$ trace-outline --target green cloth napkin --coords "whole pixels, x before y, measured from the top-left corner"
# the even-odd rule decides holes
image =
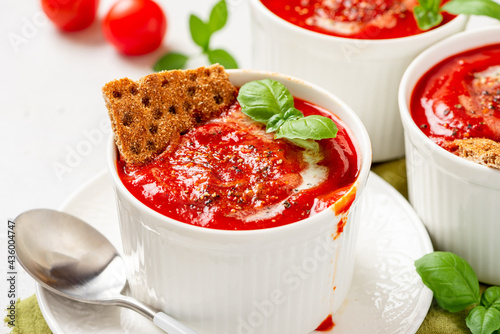
[[[471,334],[465,323],[466,311],[451,313],[442,309],[434,300],[422,325],[417,332],[417,334]],[[52,334],[44,320],[34,295],[24,300],[18,301],[16,309],[16,326],[12,329],[11,334]],[[401,194],[407,198],[408,192],[406,177],[405,159],[401,159],[385,163],[375,164],[372,167],[372,171],[379,175],[398,190]]]
[[[35,295],[32,296],[23,300],[17,300],[16,304],[16,308],[14,326],[12,326],[11,334],[52,334],[52,333],[45,321],[41,312]],[[4,322],[7,323],[13,319],[6,317]]]

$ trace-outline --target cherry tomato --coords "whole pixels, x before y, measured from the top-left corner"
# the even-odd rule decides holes
[[[41,0],[41,4],[44,11],[50,20],[60,29],[64,31],[76,31],[84,29],[91,25],[96,16],[99,0]]]
[[[167,25],[167,21],[164,13],[157,3],[151,0],[119,0],[108,12],[103,22],[103,28],[106,39],[122,53],[128,55],[141,55],[153,51],[159,47],[166,32]]]

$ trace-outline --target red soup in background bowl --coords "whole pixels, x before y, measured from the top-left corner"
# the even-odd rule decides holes
[[[410,110],[413,119],[423,133],[439,145],[453,153],[456,149],[455,140],[470,138],[486,138],[500,143],[500,43],[498,43],[469,50],[452,56],[442,61],[426,73],[418,82],[412,95]]]
[[[266,70],[290,74],[317,84],[337,95],[351,107],[359,116],[368,130],[373,148],[373,162],[395,159],[404,155],[404,142],[403,131],[397,105],[397,93],[400,80],[405,70],[412,60],[421,52],[438,41],[464,29],[468,18],[461,15],[454,18],[446,14],[443,25],[428,31],[422,32],[417,29],[410,9],[415,3],[411,1],[384,0],[370,1],[350,1],[290,0],[286,1],[268,0],[249,0],[252,15],[253,67]]]
[[[413,8],[419,4],[416,0],[378,0],[374,1],[358,0],[286,0],[260,0],[271,12],[283,19],[302,28],[327,35],[357,39],[388,39],[406,37],[425,33],[418,26],[413,13]],[[443,20],[439,26],[446,24],[456,16],[443,11]]]
[[[467,160],[458,156],[463,143],[478,141],[498,145],[499,137],[500,117],[498,108],[500,52],[500,27],[493,27],[462,33],[444,40],[419,55],[404,74],[399,91],[400,110],[404,128],[410,201],[426,226],[436,249],[454,252],[463,257],[472,265],[480,281],[496,285],[500,284],[500,268],[495,265],[500,248],[498,241],[500,227],[496,208],[500,202],[500,170]]]
[[[277,179],[269,179],[263,184],[249,182],[256,174],[251,172],[241,179],[251,186],[238,189],[241,196],[250,188],[257,193],[259,185],[266,188],[262,193],[263,199],[277,192],[278,198],[269,200],[285,209],[277,215],[287,215],[289,207],[292,219],[281,226],[263,226],[258,229],[236,230],[209,228],[181,221],[182,217],[175,219],[153,209],[134,196],[120,177],[122,167],[114,141],[110,140],[109,167],[117,198],[118,212],[130,288],[134,296],[161,309],[192,328],[206,334],[235,333],[249,331],[258,334],[275,334],[278,327],[283,333],[300,334],[312,332],[330,315],[338,309],[348,292],[354,267],[354,251],[360,223],[358,216],[358,203],[367,179],[371,162],[370,141],[362,123],[350,108],[333,95],[309,83],[274,73],[243,70],[229,70],[229,78],[233,85],[239,87],[248,82],[267,78],[279,81],[287,87],[305,113],[312,112],[328,115],[339,122],[341,130],[336,144],[328,140],[320,143],[332,160],[324,166],[334,170],[337,179],[324,181],[335,186],[316,197],[317,214],[292,208],[304,204],[297,198],[298,204],[283,202],[282,191],[293,197],[296,189],[300,187],[290,170],[303,168],[299,160],[288,158],[297,154],[296,149],[278,141],[269,153],[258,146],[258,142],[225,147],[214,142],[210,145],[203,140],[208,136],[220,136],[218,140],[249,141],[256,138],[232,134],[230,130],[212,131],[221,120],[206,123],[207,129],[187,133],[184,158],[202,152],[210,146],[213,153],[222,150],[220,155],[214,154],[212,159],[220,158],[221,167],[216,177],[228,177],[228,183],[233,182],[230,161],[243,171],[250,168],[267,169],[267,173],[279,173]],[[304,266],[315,266],[308,274],[307,280],[290,280],[291,269]],[[272,307],[273,315],[256,324],[251,318],[264,307]],[[222,194],[232,199],[229,190],[218,187],[215,197],[208,191],[200,195],[206,202]],[[189,168],[179,167],[182,177],[186,176],[195,181]],[[215,163],[210,159],[205,166],[197,160],[201,166],[190,166],[204,174],[203,168]],[[223,227],[241,224],[237,219],[232,222],[222,219]],[[231,205],[226,213],[239,210],[227,201],[221,201],[222,205]],[[200,146],[195,151],[188,149],[195,138]],[[262,165],[256,158],[271,159],[271,165]],[[197,189],[187,187],[188,193],[193,194]],[[287,176],[294,187],[286,185]],[[341,161],[333,161],[338,153]],[[224,117],[236,117],[229,112]],[[305,196],[305,202],[310,202],[310,196]],[[257,210],[266,213],[265,208]],[[139,86],[138,94],[143,94]]]

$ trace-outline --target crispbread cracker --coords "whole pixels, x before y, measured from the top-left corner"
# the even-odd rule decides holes
[[[223,67],[218,65],[190,70],[177,70],[157,73],[146,76],[135,82],[127,78],[112,81],[103,86],[103,94],[110,117],[116,144],[125,163],[136,164],[143,164],[165,150],[170,143],[178,140],[180,135],[210,119],[217,116],[235,101],[237,92],[236,88],[231,84]]]
[[[462,139],[456,140],[452,143],[458,147],[458,154],[459,156],[479,164],[485,165],[494,168],[500,169],[500,143],[489,139],[481,138],[472,138],[468,139]]]

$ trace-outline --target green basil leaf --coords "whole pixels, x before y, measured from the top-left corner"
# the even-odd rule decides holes
[[[490,287],[484,291],[481,297],[481,305],[485,306],[487,308],[493,307],[500,311],[500,287],[496,286],[492,286]]]
[[[428,30],[434,27],[439,25],[442,21],[443,17],[438,8],[437,10],[431,7],[430,8],[426,8],[421,5],[414,7],[414,16],[418,26],[422,30]]]
[[[470,311],[466,319],[466,324],[473,334],[491,334],[496,330],[500,329],[500,311],[495,308],[488,308],[488,309],[483,306],[477,306]]]
[[[221,29],[224,27],[227,21],[228,14],[225,0],[221,0],[214,6],[210,14],[209,22],[208,25],[211,33],[212,33]]]
[[[183,69],[189,58],[189,57],[183,54],[176,52],[170,52],[161,57],[154,66],[153,69],[154,71],[158,72],[166,70]]]
[[[283,116],[285,120],[292,120],[304,117],[303,113],[298,110],[295,108],[291,108],[286,111]]]
[[[303,139],[311,139],[318,140],[328,138],[335,138],[337,131],[336,124],[329,118],[317,115],[312,115],[310,116],[287,121],[280,127],[276,135],[276,138]]]
[[[453,14],[460,14],[479,15],[488,16],[500,20],[500,4],[497,3],[491,0],[453,0],[443,5],[442,10],[446,11]]]
[[[209,61],[213,64],[217,63],[221,65],[226,69],[231,69],[238,68],[237,62],[235,60],[227,51],[220,49],[216,49],[214,50],[210,50],[208,51],[208,55]]]
[[[310,150],[318,152],[320,149],[318,142],[314,140],[293,139],[292,139],[287,139],[291,142],[298,146],[303,148],[307,150]]]
[[[266,127],[266,132],[268,133],[272,132],[276,132],[279,128],[285,121],[282,116],[281,114],[274,114],[268,121]]]
[[[190,27],[191,36],[194,42],[198,45],[203,48],[204,52],[208,50],[211,33],[209,28],[207,24],[198,17],[192,14],[189,21]]]
[[[470,265],[462,258],[450,252],[432,252],[415,261],[416,270],[421,277],[424,284],[430,288],[433,292],[436,300],[441,307],[451,312],[455,312],[460,311],[473,304],[479,305],[480,301],[479,283],[476,274]]]
[[[277,114],[282,114],[289,109],[294,108],[294,102],[293,97],[284,85],[277,81],[266,79],[263,80],[248,82],[240,88],[237,99],[242,109],[242,112],[256,121],[266,124],[271,117]]]

